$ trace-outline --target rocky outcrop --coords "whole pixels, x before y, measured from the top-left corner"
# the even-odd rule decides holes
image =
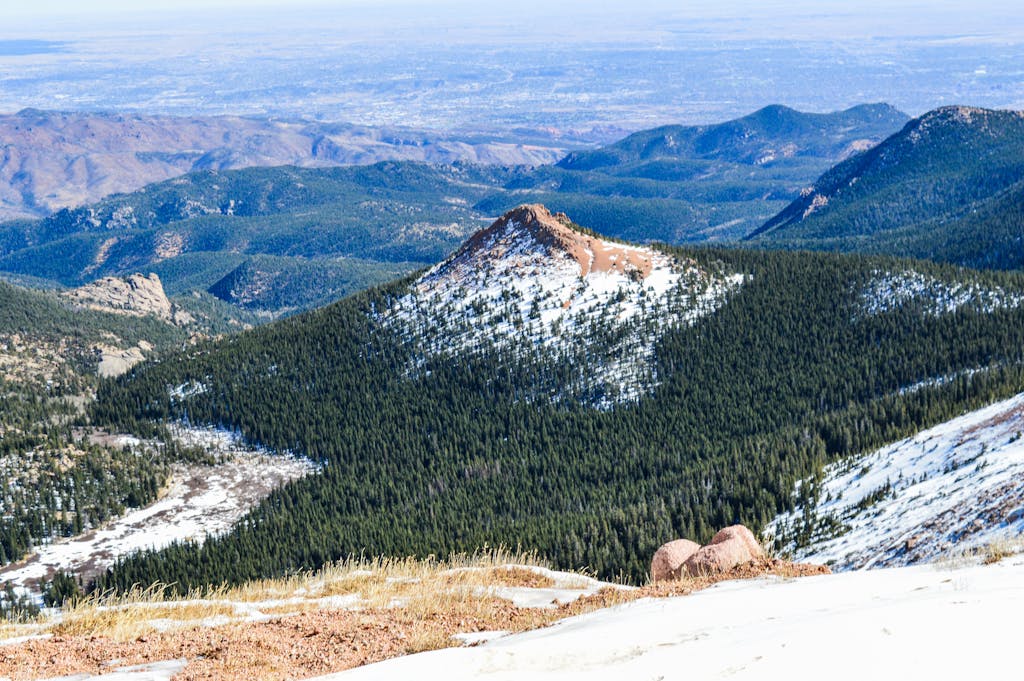
[[[61,294],[74,304],[84,308],[105,312],[141,317],[151,315],[180,326],[185,326],[195,321],[188,313],[176,309],[166,295],[159,277],[152,273],[147,276],[140,274],[133,274],[126,277],[107,277],[73,290]]]
[[[98,357],[99,361],[97,369],[97,373],[100,377],[109,378],[120,376],[128,372],[131,368],[145,359],[142,348],[134,347],[123,349],[107,345],[97,345],[94,350]]]
[[[740,566],[765,557],[764,551],[754,534],[743,525],[735,525],[723,529],[716,534],[708,545],[702,547],[694,542],[684,539],[679,539],[668,543],[659,548],[652,559],[651,577],[654,582],[678,579],[682,577],[702,576],[722,574]]]
[[[444,266],[441,271],[456,269],[467,262],[477,267],[482,263],[529,249],[540,248],[548,255],[556,258],[569,257],[579,265],[579,277],[585,278],[592,273],[624,274],[641,281],[649,276],[657,260],[668,261],[666,257],[646,249],[613,242],[576,229],[564,213],[551,214],[545,206],[538,204],[526,204],[509,211],[489,227],[474,234]]]
[[[695,552],[684,564],[683,571],[686,575],[692,576],[722,573],[764,556],[764,551],[751,531],[743,525],[734,525],[719,531],[712,539],[711,543]]]
[[[698,543],[685,539],[677,539],[661,546],[654,554],[651,565],[651,578],[653,582],[679,579],[683,566],[687,560],[701,548]]]

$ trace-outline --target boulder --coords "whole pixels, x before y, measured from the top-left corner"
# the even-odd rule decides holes
[[[651,564],[651,577],[654,582],[679,579],[681,573],[681,569],[685,562],[701,548],[699,544],[686,539],[677,539],[661,546],[654,554]]]
[[[751,531],[743,525],[735,525],[723,529],[714,536],[710,544],[702,547],[687,559],[680,572],[689,576],[719,574],[764,556],[764,551]]]

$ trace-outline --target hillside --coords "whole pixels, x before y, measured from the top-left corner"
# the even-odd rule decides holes
[[[471,206],[499,182],[504,171],[462,165],[444,166],[384,162],[375,166],[317,169],[261,168],[225,172],[203,171],[151,186],[131,194],[114,196],[87,208],[61,211],[41,221],[0,223],[0,270],[50,279],[73,287],[99,277],[143,270],[157,273],[172,294],[203,290],[251,310],[275,314],[331,300],[443,259],[463,238],[483,225],[483,216]]]
[[[1024,487],[1020,472],[1024,462],[1024,445],[1019,441],[1024,424],[1024,394],[964,415],[866,455],[828,467],[820,477],[804,481],[797,493],[801,505],[772,523],[772,532],[782,549],[802,559],[831,565],[835,569],[855,569],[906,565],[933,561],[954,552],[984,551],[986,547],[1008,542],[1024,533]]]
[[[967,107],[943,107],[914,120],[878,146],[835,166],[786,208],[748,236],[753,244],[777,247],[898,254],[977,267],[1016,269],[1024,265],[1019,245],[1022,234],[1021,199],[1024,195],[1024,116],[1019,112],[986,110]]]
[[[805,113],[780,105],[768,106],[741,118],[717,124],[698,126],[667,126],[633,134],[619,142],[597,150],[573,152],[557,163],[558,167],[577,170],[609,169],[619,174],[627,169],[634,176],[657,177],[656,172],[665,176],[699,173],[715,167],[709,165],[701,166],[697,161],[720,161],[751,166],[777,165],[787,160],[792,164],[800,159],[847,158],[870,147],[907,122],[907,116],[887,104],[858,105],[844,111],[823,114]]]
[[[394,659],[346,672],[320,677],[313,681],[365,681],[401,678],[441,678],[460,681],[532,677],[558,681],[578,679],[583,668],[588,679],[713,679],[816,678],[824,674],[833,679],[920,677],[955,678],[977,674],[990,678],[1004,678],[1017,665],[1012,628],[1001,624],[1013,620],[1024,603],[1017,585],[1024,576],[1024,559],[1018,557],[997,565],[965,566],[960,569],[908,568],[783,580],[771,579],[726,583],[687,597],[645,600],[567,619],[546,628],[498,639],[476,647],[450,649]],[[951,624],[949,612],[957,613]],[[947,654],[952,650],[970,654]]]
[[[147,185],[195,171],[283,165],[308,166],[365,165],[384,160],[410,160],[434,163],[467,162],[502,165],[535,165],[554,161],[564,153],[561,149],[498,140],[486,141],[459,138],[439,133],[314,122],[233,117],[201,116],[178,117],[119,113],[43,111],[27,109],[15,114],[0,115],[0,219],[46,216],[58,210],[95,202],[113,193],[131,192]]]
[[[200,547],[182,545],[129,559],[98,583],[102,589],[158,580],[182,585],[244,580],[356,554],[425,555],[505,543],[535,548],[558,566],[590,566],[598,575],[642,576],[655,547],[680,535],[704,542],[715,528],[739,521],[759,529],[793,504],[793,485],[825,465],[913,434],[963,410],[1020,392],[1024,353],[1024,281],[1018,275],[974,272],[893,260],[806,254],[639,249],[653,268],[633,273],[593,272],[572,253],[617,253],[625,271],[628,246],[601,238],[529,206],[498,221],[436,270],[149,365],[101,388],[93,419],[123,429],[145,428],[152,419],[222,424],[271,449],[301,453],[323,463],[322,472],[285,487],[231,532]],[[617,393],[576,377],[609,375],[629,361],[639,368]],[[448,289],[449,299],[432,294],[432,278],[462,271],[465,290]],[[562,308],[561,268],[573,268],[583,291]],[[655,286],[659,258],[683,273],[676,289]],[[914,391],[903,389],[939,375],[950,378]],[[167,388],[198,385],[186,395]],[[602,289],[606,298],[587,304]]]

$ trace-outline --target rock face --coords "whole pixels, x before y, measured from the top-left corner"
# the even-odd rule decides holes
[[[735,525],[723,529],[716,534],[709,545],[702,547],[686,560],[682,572],[689,576],[694,576],[720,573],[764,556],[764,552],[753,533],[743,525]]]
[[[563,212],[553,215],[541,204],[524,204],[508,212],[488,228],[478,232],[462,246],[440,274],[466,266],[479,267],[481,263],[509,252],[515,253],[525,247],[540,247],[548,256],[568,257],[579,265],[579,277],[586,279],[591,273],[609,273],[629,276],[641,282],[651,274],[656,262],[667,262],[668,258],[651,250],[615,243],[572,229],[570,220]]]
[[[131,368],[145,359],[142,347],[134,347],[123,349],[107,345],[99,345],[94,348],[99,360],[97,374],[101,377],[116,377],[127,373]]]
[[[651,565],[651,579],[655,582],[679,579],[684,563],[701,548],[698,543],[685,539],[678,539],[662,545],[654,554]]]
[[[192,317],[186,313],[176,310],[166,295],[159,277],[152,273],[147,276],[140,274],[133,274],[126,277],[107,277],[73,290],[65,292],[63,296],[81,307],[100,311],[133,316],[143,316],[152,315],[174,324],[185,325],[194,321]]]

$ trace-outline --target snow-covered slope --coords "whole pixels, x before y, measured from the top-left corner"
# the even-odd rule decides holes
[[[534,356],[557,357],[577,370],[573,385],[566,385],[564,380],[539,391],[557,399],[572,396],[602,407],[636,398],[658,381],[650,360],[658,339],[671,327],[689,323],[721,306],[728,291],[742,283],[742,276],[715,272],[651,249],[611,242],[575,229],[564,215],[554,216],[540,205],[526,205],[509,212],[488,228],[475,234],[457,253],[422,276],[409,291],[381,315],[386,324],[416,344],[416,368],[431,360],[471,355],[487,351],[511,351],[515,357]]]
[[[1024,605],[1024,560],[1017,558],[995,565],[968,567],[950,571],[924,566],[811,577],[788,581],[774,579],[724,583],[687,597],[639,601],[565,620],[550,627],[492,641],[474,648],[455,648],[404,657],[324,677],[316,681],[358,681],[403,679],[584,680],[657,679],[779,679],[1014,678],[1020,674],[1016,623]]]
[[[808,519],[820,530],[809,546],[793,551],[799,560],[831,564],[834,570],[914,564],[1005,537],[1019,537],[1024,528],[1024,393],[1010,399],[965,415],[858,459],[829,467],[817,490],[819,501],[808,517],[803,508],[777,518],[772,529],[780,537],[789,537]]]

